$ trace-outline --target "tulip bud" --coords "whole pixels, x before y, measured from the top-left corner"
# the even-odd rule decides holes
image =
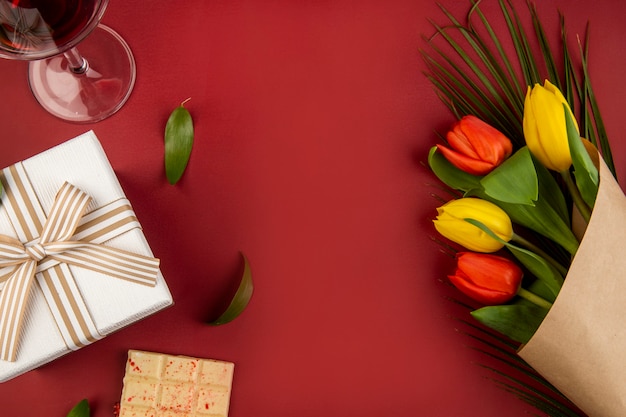
[[[520,289],[523,273],[520,267],[509,259],[490,254],[481,254],[470,252],[458,252],[457,257],[457,267],[454,274],[448,277],[455,287],[468,296],[477,301],[487,305],[495,305],[505,303],[514,297]]]
[[[523,123],[523,130],[527,146],[533,155],[547,168],[560,172],[567,170],[572,163],[568,140],[564,108],[564,103],[576,125],[576,121],[565,98],[558,88],[546,80],[543,86],[537,84],[532,88],[528,87],[524,108]]]
[[[456,122],[446,136],[450,148],[441,145],[437,145],[438,150],[442,153],[447,160],[461,170],[474,175],[485,175],[501,164],[512,152],[512,143],[504,134],[475,116],[467,115]]]
[[[508,242],[513,236],[512,224],[510,218],[501,208],[490,202],[477,198],[462,198],[457,200],[452,200],[437,209],[438,215],[433,222],[436,229],[441,235],[459,244],[472,251],[488,253],[497,251],[503,247],[503,243],[495,239],[476,226],[466,221],[465,219],[474,219],[484,225],[503,241]]]

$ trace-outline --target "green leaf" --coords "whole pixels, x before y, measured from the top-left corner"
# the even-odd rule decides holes
[[[538,196],[538,182],[534,164],[530,152],[527,147],[523,147],[490,173],[483,178],[480,182],[486,194],[490,197],[506,203],[527,205],[534,206]]]
[[[552,295],[550,302],[555,300],[563,284],[564,278],[566,271],[563,267],[558,268],[551,263],[549,259],[544,258],[542,254],[536,253],[528,249],[520,247],[504,240],[499,237],[484,224],[474,219],[468,218],[466,221],[480,229],[492,238],[505,245],[509,250],[535,277],[543,282],[549,289]]]
[[[247,306],[253,294],[253,284],[251,270],[248,260],[245,255],[241,254],[244,262],[244,271],[238,289],[226,310],[216,319],[208,324],[213,325],[221,325],[230,322],[239,316]]]
[[[438,152],[436,147],[432,147],[429,153],[428,159],[428,163],[431,169],[438,178],[445,184],[451,188],[465,192],[480,187],[480,177],[475,176],[465,172],[452,164],[439,152]]]
[[[509,305],[487,306],[471,312],[471,315],[477,320],[487,326],[505,335],[511,339],[521,343],[527,343],[532,337],[547,314],[548,310],[534,305],[516,304]]]
[[[513,222],[528,228],[551,240],[561,246],[570,254],[575,254],[579,246],[578,241],[570,228],[569,223],[563,219],[561,213],[557,212],[540,193],[540,198],[536,201],[534,206],[506,203],[491,198],[479,189],[471,191],[474,196],[485,199],[497,205],[507,213]]]
[[[188,163],[192,148],[194,136],[193,120],[188,110],[183,105],[190,99],[187,99],[171,113],[166,124],[164,137],[165,151],[165,166],[166,176],[170,184],[176,184],[183,174]]]
[[[90,408],[87,399],[83,399],[77,404],[73,407],[67,415],[67,417],[89,417],[90,415]]]
[[[550,207],[550,210],[554,211],[561,219],[568,229],[571,222],[570,219],[570,209],[568,206],[562,189],[557,182],[553,174],[542,164],[533,157],[533,159],[535,166],[535,171],[537,175],[539,187],[539,194],[538,203],[544,202],[546,207]]]
[[[528,290],[540,297],[552,303],[554,303],[556,299],[553,294],[552,290],[541,280],[535,280],[527,286]],[[529,301],[523,300],[524,301],[530,303]]]
[[[523,248],[507,243],[507,247],[514,256],[528,269],[530,273],[542,282],[543,282],[550,292],[550,296],[546,299],[553,303],[559,293],[564,281],[564,278],[558,270],[542,257],[535,253],[527,249]]]
[[[572,118],[569,112],[564,106],[565,115],[568,138],[568,142],[574,170],[574,175],[576,180],[576,184],[585,203],[590,207],[594,206],[599,184],[599,173],[585,147],[575,126]]]

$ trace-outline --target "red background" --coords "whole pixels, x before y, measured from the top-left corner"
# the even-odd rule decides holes
[[[116,115],[95,125],[74,125],[52,118],[37,105],[27,86],[25,62],[0,60],[0,167],[11,164],[94,128],[139,218],[173,294],[175,306],[27,374],[0,385],[0,415],[11,417],[64,416],[81,398],[89,398],[94,417],[108,417],[119,398],[127,349],[134,348],[228,360],[236,363],[230,417],[387,416],[474,417],[525,416],[532,408],[497,386],[483,363],[500,366],[475,349],[476,343],[457,329],[462,312],[443,297],[451,293],[441,281],[453,265],[432,241],[431,221],[437,202],[431,195],[433,178],[421,164],[440,131],[453,120],[424,77],[419,48],[425,45],[420,35],[432,33],[428,18],[445,21],[434,0],[283,0],[111,1],[103,21],[123,35],[135,52],[138,68],[137,85],[127,105]],[[626,92],[624,47],[626,3],[615,0],[541,0],[538,10],[551,34],[558,33],[558,9],[564,10],[571,33],[582,33],[587,20],[591,21],[591,73],[613,146],[620,176],[624,179],[623,98]],[[197,132],[190,164],[179,185],[167,184],[163,168],[163,130],[169,112],[187,97]],[[240,272],[240,250],[249,258],[256,287],[250,306],[237,320],[220,328],[203,324],[221,311]],[[468,9],[468,1],[448,0],[443,3],[460,17]],[[497,10],[496,0],[484,0],[484,10]],[[524,1],[514,2],[525,13]]]

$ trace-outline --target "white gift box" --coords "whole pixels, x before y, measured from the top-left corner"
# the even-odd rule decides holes
[[[67,182],[78,188],[91,197],[86,213],[127,200],[101,145],[93,132],[88,132],[14,165],[23,168],[24,176],[30,184],[43,211],[48,214],[61,187]],[[74,287],[86,308],[86,313],[100,338],[167,307],[174,303],[161,271],[155,271],[156,283],[152,286],[118,278],[71,264],[69,269],[75,283]],[[0,383],[13,378],[79,348],[75,346],[69,347],[59,322],[58,312],[54,312],[46,299],[44,287],[36,282],[31,286],[25,307],[14,361],[0,360]],[[117,234],[100,237],[96,243],[147,257],[154,256],[140,227],[133,227]],[[0,234],[20,239],[6,205],[7,191],[3,190],[0,208]],[[2,292],[7,286],[6,281],[0,284]],[[5,317],[0,317],[4,322],[9,320]]]

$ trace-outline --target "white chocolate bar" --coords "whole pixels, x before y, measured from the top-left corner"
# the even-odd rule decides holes
[[[234,368],[234,363],[214,360],[171,355],[135,350],[129,350],[119,413],[119,417],[227,417],[228,413]]]

